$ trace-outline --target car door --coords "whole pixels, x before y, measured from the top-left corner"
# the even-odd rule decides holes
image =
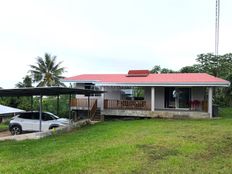
[[[33,131],[39,131],[40,125],[39,116],[39,112],[34,112],[33,115],[32,123],[32,127]]]
[[[32,126],[31,122],[32,120],[32,116],[30,112],[24,112],[26,113],[21,113],[17,120],[22,127],[22,130],[25,131],[30,131],[32,130]]]
[[[29,113],[24,113],[24,117],[23,115],[24,119],[21,120],[22,124],[22,129],[25,131],[30,131],[34,128],[32,128],[32,123],[31,125],[32,121],[32,113],[28,112]]]
[[[21,113],[18,120],[20,123],[22,127],[22,130],[25,131],[29,131],[33,130],[32,123],[33,122],[32,119],[32,113],[28,112],[29,113]]]
[[[45,112],[46,113],[42,113],[43,126],[42,127],[43,129],[41,130],[45,131],[49,130],[50,126],[53,124],[54,120],[54,118],[52,116]]]

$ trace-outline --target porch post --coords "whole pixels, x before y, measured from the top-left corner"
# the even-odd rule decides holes
[[[211,119],[212,117],[212,106],[213,102],[212,104],[213,96],[213,89],[214,88],[210,87],[208,89],[208,112],[210,116]]]
[[[102,93],[101,96],[101,109],[103,112],[104,108],[104,93]],[[104,87],[101,87],[101,90],[104,91]]]
[[[71,111],[72,113],[71,106],[71,99],[72,95],[70,93],[69,96],[69,127],[71,124],[71,113],[72,115]]]
[[[88,98],[87,102],[88,108],[88,118],[90,118],[90,94],[88,94]]]
[[[60,97],[61,96],[57,95],[57,108],[55,109],[57,109],[56,113],[58,117],[59,115],[59,108],[60,108],[59,104],[60,102],[59,101]],[[69,105],[70,107],[70,104]]]
[[[154,111],[155,109],[155,87],[151,87],[151,111]]]
[[[39,132],[43,131],[42,130],[42,100],[43,96],[41,94],[40,97],[39,102],[40,100],[39,105]]]

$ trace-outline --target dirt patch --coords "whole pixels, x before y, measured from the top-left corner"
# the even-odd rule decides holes
[[[0,132],[0,137],[10,136],[12,134],[8,131],[2,131],[4,132]]]
[[[149,145],[145,144],[143,145],[138,145],[138,148],[142,149],[148,156],[150,160],[161,160],[166,158],[170,156],[175,156],[179,153],[178,152],[177,150],[168,148],[164,146],[153,145]]]
[[[141,174],[154,173],[150,170],[155,168],[154,167],[158,164],[158,161],[165,160],[169,157],[178,155],[180,153],[175,148],[171,148],[164,146],[157,145],[151,144],[144,144],[140,145],[137,145],[137,148],[143,151],[145,155],[146,160],[144,160],[144,164],[142,165],[140,169],[132,171],[131,174]]]
[[[211,143],[210,144],[206,150],[202,153],[196,155],[195,158],[195,159],[200,160],[210,160],[214,158],[219,156],[223,156],[225,158],[231,156],[232,156],[232,136],[230,135],[225,135]]]
[[[185,135],[181,136],[177,136],[184,139],[185,140],[190,140],[194,141],[198,138],[196,136],[192,135]]]

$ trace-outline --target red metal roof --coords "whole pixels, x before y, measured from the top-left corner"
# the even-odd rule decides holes
[[[174,84],[178,83],[185,84],[193,84],[197,83],[202,84],[218,84],[227,85],[231,84],[228,81],[221,79],[205,73],[168,73],[166,74],[149,74],[148,76],[132,77],[128,77],[127,74],[85,74],[67,78],[66,77],[64,81],[68,82],[72,81],[73,82],[86,82],[109,83],[113,83],[111,84],[120,83],[124,83],[128,84],[139,83],[144,84],[148,83],[153,84]]]

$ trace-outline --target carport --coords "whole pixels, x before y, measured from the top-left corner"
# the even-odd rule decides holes
[[[61,87],[37,87],[35,88],[24,88],[6,89],[0,89],[0,97],[14,97],[27,96],[31,96],[31,101],[33,104],[33,96],[39,96],[40,100],[39,105],[39,117],[40,121],[39,130],[41,133],[42,123],[42,104],[43,96],[54,96],[65,95],[69,95],[69,119],[71,119],[71,110],[70,106],[71,100],[71,95],[76,94],[83,94],[88,96],[88,101],[92,93],[93,94],[97,94],[102,93],[105,91],[100,91],[84,89],[73,88]],[[57,102],[58,104],[59,97],[57,97]]]

